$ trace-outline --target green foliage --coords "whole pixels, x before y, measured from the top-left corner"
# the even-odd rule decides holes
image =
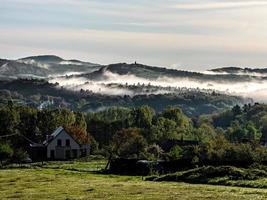
[[[131,109],[126,108],[122,107],[111,107],[102,111],[96,112],[88,112],[86,117],[87,119],[87,121],[94,119],[95,119],[107,122],[121,121],[122,120],[127,119],[129,118],[131,113]]]
[[[29,159],[29,156],[27,152],[25,150],[21,149],[16,149],[18,150],[15,150],[13,155],[12,157],[12,161],[16,163],[19,163],[24,162],[28,157]]]
[[[204,123],[199,126],[201,127],[196,128],[194,131],[194,135],[196,139],[197,140],[205,143],[206,142],[213,140],[216,135],[216,131],[215,131],[214,127],[208,124],[204,124]]]
[[[161,117],[159,117],[156,121],[155,126],[154,124],[151,130],[151,137],[153,141],[162,141],[170,139],[178,139],[178,135],[176,127],[176,123],[174,121]]]
[[[151,144],[153,145],[150,145],[145,149],[148,159],[153,160],[157,160],[161,158],[164,153],[164,152],[160,146],[156,144]]]
[[[13,153],[13,150],[9,144],[5,143],[0,143],[0,157],[1,165],[3,161],[8,159],[12,157]]]
[[[168,155],[169,155],[170,159],[177,160],[181,158],[182,158],[183,154],[183,149],[179,146],[177,145],[172,148],[171,149]]]
[[[176,107],[169,107],[171,108],[167,108],[163,113],[162,116],[167,119],[172,120],[175,122],[176,122],[177,127],[181,128],[182,129],[188,129],[190,125],[190,120],[185,116],[180,108]]]
[[[47,134],[51,134],[58,126],[63,126],[67,128],[72,128],[76,136],[82,141],[90,139],[92,149],[92,153],[101,153],[101,155],[109,155],[111,150],[114,156],[121,157],[161,159],[168,157],[171,159],[185,159],[190,160],[193,165],[200,165],[206,162],[221,163],[225,162],[264,163],[267,159],[266,150],[258,143],[264,140],[267,134],[267,107],[264,105],[247,105],[242,108],[237,106],[230,110],[219,114],[201,116],[191,119],[184,115],[181,109],[177,107],[169,107],[162,113],[157,113],[151,108],[147,106],[143,106],[131,109],[121,108],[112,108],[95,113],[87,113],[75,112],[65,109],[47,109],[39,110],[27,107],[16,107],[11,103],[5,107],[0,107],[0,134],[5,135],[17,133],[16,137],[3,137],[3,141],[10,143],[15,150],[21,148],[25,151],[29,144],[25,137],[35,142],[42,142]],[[88,137],[88,132],[93,137]],[[177,144],[181,145],[179,148]]]
[[[148,106],[142,106],[138,108],[132,110],[131,115],[132,115],[133,123],[132,125],[135,127],[142,128],[150,128],[152,124],[152,120],[155,113],[155,111],[153,109]]]
[[[174,181],[178,182],[182,181],[190,183],[199,183],[206,184],[210,182],[210,180],[217,178],[224,178],[230,180],[254,180],[259,179],[265,177],[267,177],[267,172],[263,170],[253,169],[247,169],[239,168],[228,166],[212,167],[214,166],[209,166],[205,167],[201,167],[186,171],[174,173],[175,174],[169,174],[158,177],[154,177],[148,178],[148,180],[157,181]]]
[[[12,134],[16,133],[16,129],[19,123],[19,115],[14,108],[7,107],[3,107],[1,108],[0,109],[0,135],[3,135]]]
[[[140,158],[144,155],[146,143],[144,139],[139,130],[140,129],[133,128],[129,128],[131,129],[123,129],[119,131],[113,136],[112,141],[112,155],[117,156],[125,158]]]

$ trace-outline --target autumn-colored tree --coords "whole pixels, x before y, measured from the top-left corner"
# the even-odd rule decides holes
[[[67,132],[73,136],[75,140],[76,140],[81,144],[86,144],[90,143],[90,140],[91,136],[87,133],[86,129],[84,129],[78,126],[71,126],[69,127],[65,127]]]
[[[112,148],[113,152],[116,156],[123,157],[139,157],[144,150],[145,150],[145,141],[139,130],[140,129],[133,128],[129,128],[131,129],[123,129],[119,131],[113,136],[112,141]]]

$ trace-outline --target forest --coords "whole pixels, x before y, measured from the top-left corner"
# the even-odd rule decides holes
[[[185,114],[191,117],[203,114],[210,114],[214,112],[219,112],[232,107],[237,104],[253,103],[252,99],[223,93],[212,90],[206,90],[190,88],[170,87],[164,87],[140,84],[133,85],[111,84],[102,85],[107,89],[108,93],[106,94],[95,93],[89,90],[79,89],[75,90],[63,87],[56,83],[50,83],[45,80],[23,79],[19,79],[11,81],[0,81],[0,105],[5,106],[11,99],[15,105],[28,106],[40,109],[47,108],[51,109],[60,108],[65,108],[79,112],[94,112],[104,110],[110,107],[125,107],[132,108],[147,105],[151,107],[157,112],[161,112],[168,106],[179,106]],[[114,95],[109,91],[119,91],[117,90],[130,91],[131,95],[127,94],[121,95]],[[89,88],[93,88],[92,84]]]
[[[168,107],[162,112],[155,112],[150,106],[143,106],[135,108],[112,107],[103,111],[91,113],[74,112],[66,109],[39,109],[23,106],[17,106],[8,101],[8,105],[0,107],[0,154],[2,163],[15,162],[26,158],[30,142],[40,143],[59,126],[63,126],[76,138],[81,141],[90,142],[91,146],[91,154],[103,156],[110,159],[118,158],[156,160],[183,160],[194,166],[199,166],[207,164],[220,165],[226,164],[241,165],[247,166],[256,163],[263,164],[267,162],[267,150],[264,146],[267,135],[267,105],[261,104],[246,104],[242,107],[237,105],[230,109],[220,113],[188,118],[179,107]]]

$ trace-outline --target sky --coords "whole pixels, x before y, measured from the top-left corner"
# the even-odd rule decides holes
[[[136,61],[145,64],[180,69],[201,71],[216,67],[236,66],[241,67],[267,67],[267,0],[253,1],[249,0],[144,0],[33,0],[0,0],[0,57],[12,59],[33,55],[53,54],[68,59],[76,59],[103,64],[123,62],[131,63]]]

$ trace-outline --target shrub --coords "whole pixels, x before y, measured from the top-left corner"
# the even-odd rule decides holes
[[[4,160],[6,160],[11,157],[12,157],[13,153],[13,149],[11,148],[9,144],[5,143],[4,144],[0,144],[0,161],[2,166]]]
[[[12,162],[17,163],[21,163],[26,162],[26,159],[30,157],[29,156],[27,152],[22,149],[17,149],[19,150],[14,151],[14,153],[12,157]]]
[[[159,177],[150,177],[146,180],[161,181],[178,181],[176,182],[182,181],[192,183],[208,183],[210,179],[217,178],[221,178],[225,177],[226,179],[235,180],[253,180],[265,177],[267,177],[267,172],[263,170],[257,169],[248,169],[238,168],[230,166],[223,166],[219,167],[207,166],[208,167],[204,167],[192,169],[187,171],[164,175]]]

